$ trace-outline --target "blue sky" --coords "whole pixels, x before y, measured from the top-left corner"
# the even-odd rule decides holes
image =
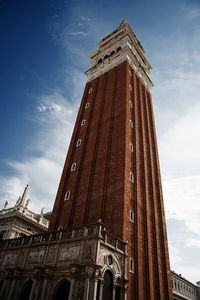
[[[7,199],[10,206],[14,204],[28,182],[29,186],[30,208],[39,212],[43,206],[47,212],[52,209],[53,204],[76,115],[86,80],[84,73],[89,67],[88,55],[97,49],[97,41],[114,30],[120,24],[122,17],[127,20],[147,52],[146,56],[153,67],[151,77],[155,85],[152,92],[158,140],[168,232],[171,268],[194,282],[200,279],[200,166],[200,143],[199,139],[200,125],[200,102],[200,2],[191,0],[145,1],[107,1],[21,0],[1,0],[0,5],[0,34],[1,38],[0,57],[0,103],[1,107],[0,122],[0,208]]]

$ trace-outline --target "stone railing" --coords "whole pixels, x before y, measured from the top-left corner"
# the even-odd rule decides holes
[[[89,238],[94,236],[98,237],[102,239],[104,243],[114,248],[119,251],[126,252],[126,244],[118,238],[114,236],[107,232],[102,224],[96,224],[92,225],[89,225],[77,227],[71,229],[54,231],[55,232],[49,232],[41,234],[28,236],[24,237],[6,240],[0,240],[0,248],[7,248],[5,249],[17,247],[29,246],[37,244],[43,244],[69,240],[74,239],[79,239],[87,237]]]
[[[190,282],[186,279],[181,276],[181,274],[178,274],[173,271],[171,271],[172,283],[172,287],[174,296],[176,296],[182,299],[189,300],[195,300],[199,299],[198,296],[197,286]]]

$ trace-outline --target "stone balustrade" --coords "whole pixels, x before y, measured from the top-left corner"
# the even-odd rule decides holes
[[[195,300],[199,299],[197,286],[196,286],[187,280],[179,274],[178,274],[173,271],[171,272],[172,280],[172,287],[173,291],[174,299]]]
[[[78,239],[93,236],[97,236],[102,239],[104,243],[120,251],[125,252],[126,248],[126,244],[118,238],[112,235],[106,231],[102,224],[95,224],[91,225],[76,227],[71,229],[54,231],[55,232],[49,232],[41,234],[28,236],[24,237],[0,241],[0,248],[11,248],[27,246],[50,243],[60,241],[64,241],[72,239]]]

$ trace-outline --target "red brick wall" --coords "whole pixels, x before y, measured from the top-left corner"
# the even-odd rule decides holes
[[[151,299],[172,299],[170,272],[165,221],[162,194],[155,130],[151,100],[152,97],[126,61],[87,84],[84,93],[62,175],[56,199],[50,224],[50,230],[56,230],[60,224],[65,228],[86,224],[96,223],[100,218],[107,230],[124,240],[128,242],[128,299],[146,300]],[[134,273],[129,273],[129,260],[132,256],[134,260]],[[67,202],[63,200],[65,193],[70,190],[70,198]],[[134,210],[134,223],[130,222],[130,209]],[[76,162],[76,171],[70,172],[71,164]],[[130,170],[134,175],[134,183],[130,183]],[[80,146],[76,148],[76,141],[81,138],[82,142]],[[86,119],[86,124],[81,127],[81,120]],[[134,152],[130,152],[130,142],[134,147]],[[134,87],[132,92],[129,87],[130,83]],[[88,94],[89,88],[93,88],[92,93]],[[89,102],[89,107],[85,109],[85,104]],[[133,104],[132,109],[129,103],[130,99]],[[133,129],[130,125],[131,119],[133,123]],[[129,74],[130,69],[133,75]]]

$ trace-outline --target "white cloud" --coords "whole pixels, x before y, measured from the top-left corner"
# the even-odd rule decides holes
[[[23,183],[21,182],[20,178],[14,176],[4,177],[1,176],[0,179],[1,193],[0,191],[1,204],[1,208],[7,200],[12,200],[12,203],[16,202],[19,195],[21,195],[25,187]]]
[[[78,32],[71,32],[70,35],[74,35],[75,36],[79,35],[86,36],[87,34],[87,33],[80,31]]]
[[[184,221],[187,230],[198,235],[200,234],[200,224],[199,220],[200,212],[200,200],[199,202],[200,194],[200,175],[195,177],[189,177],[177,179],[168,180],[163,182],[163,187],[165,202],[166,214],[167,218],[172,218],[178,220]]]
[[[80,16],[80,19],[84,21],[90,21],[92,20],[88,17],[82,16]]]
[[[200,127],[200,105],[198,104],[193,106],[189,109],[179,118],[175,121],[172,126],[168,128],[168,130],[160,136],[159,147],[160,145],[160,156],[162,160],[162,167],[165,173],[165,178],[174,178],[179,177],[190,176],[199,174],[200,168],[200,141],[199,137]]]
[[[197,239],[187,239],[186,242],[186,247],[196,247],[200,248],[200,238],[199,240]]]
[[[45,112],[47,109],[47,107],[43,105],[40,105],[37,107],[40,112]]]
[[[187,11],[186,14],[187,19],[191,20],[192,19],[199,17],[200,17],[200,10],[197,6],[196,8],[192,8]]]

